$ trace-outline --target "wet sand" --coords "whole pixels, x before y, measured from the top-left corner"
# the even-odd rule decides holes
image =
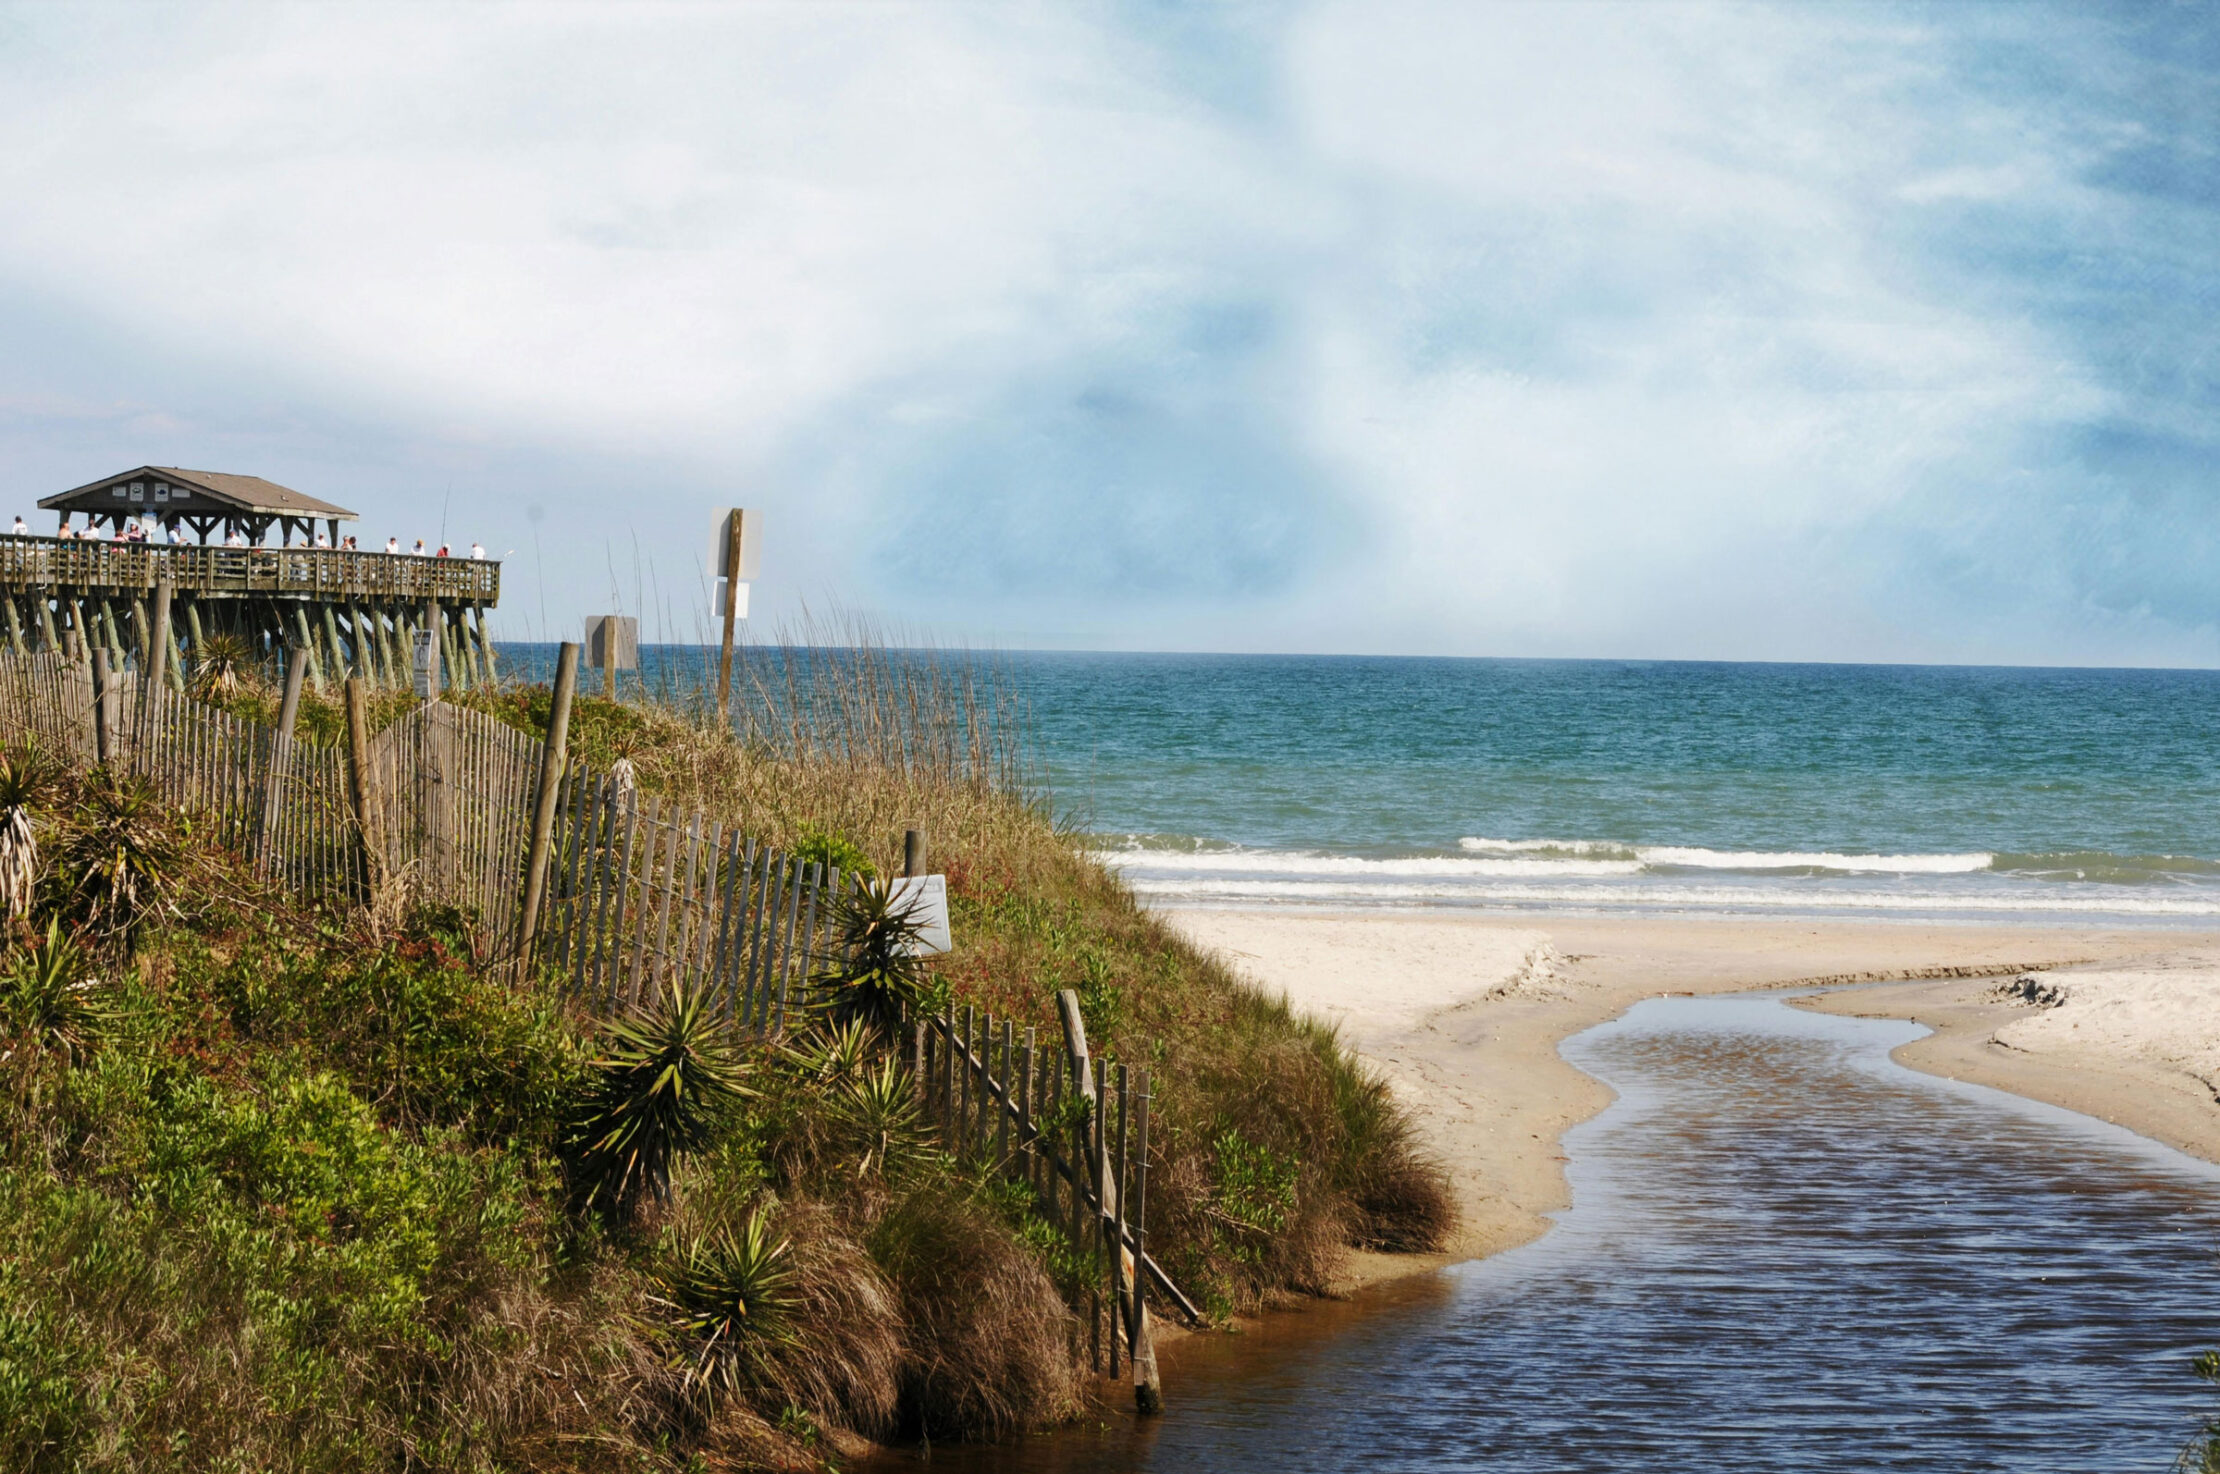
[[[1938,1032],[1895,1051],[1906,1066],[1997,1087],[2113,1122],[2211,1161],[2220,1160],[2220,935],[2157,930],[1720,918],[1541,918],[1173,909],[1164,919],[1264,987],[1339,1025],[1348,1041],[1388,1076],[1449,1171],[1463,1211],[1463,1230],[1442,1255],[1353,1255],[1347,1289],[1498,1252],[1537,1237],[1569,1199],[1560,1136],[1609,1104],[1610,1090],[1560,1057],[1558,1043],[1648,996],[1865,983],[1811,1001],[1825,1011],[1915,1019]]]

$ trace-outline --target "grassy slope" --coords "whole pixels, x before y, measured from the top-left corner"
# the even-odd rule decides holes
[[[564,1131],[587,1087],[593,1033],[551,994],[493,983],[436,917],[384,936],[363,921],[305,915],[187,842],[177,896],[228,898],[186,907],[96,969],[110,1016],[99,1047],[75,1062],[11,1027],[0,1092],[0,1468],[656,1468],[808,1463],[853,1429],[874,1437],[983,1435],[1070,1415],[1080,1394],[1064,1298],[1082,1273],[1016,1195],[913,1140],[870,1167],[829,1084],[785,1055],[756,1052],[751,1099],[714,1148],[683,1164],[670,1210],[616,1230],[575,1209],[565,1175]],[[579,754],[599,766],[628,755],[651,786],[694,799],[780,844],[846,835],[888,864],[904,824],[923,826],[951,880],[960,948],[945,977],[957,997],[1047,1025],[1053,988],[1078,987],[1099,1040],[1156,1068],[1159,1116],[1150,1223],[1159,1254],[1192,1293],[1223,1312],[1324,1284],[1345,1241],[1421,1244],[1441,1227],[1444,1197],[1391,1104],[1323,1033],[1241,988],[1150,920],[1122,887],[1023,804],[965,785],[747,753],[664,714],[583,701],[574,726]],[[705,1400],[681,1385],[688,1353],[657,1288],[684,1249],[766,1205],[790,1243],[796,1296],[785,1336],[760,1348],[738,1393]],[[68,793],[39,806],[49,861],[88,823]],[[43,907],[72,911],[69,867],[50,863]],[[502,715],[529,726],[545,694],[500,697]]]

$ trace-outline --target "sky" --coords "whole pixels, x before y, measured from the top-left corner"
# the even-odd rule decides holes
[[[704,570],[714,508],[760,507],[767,535],[750,617],[758,637],[836,607],[975,646],[1539,656],[2220,665],[2220,8],[2198,5],[1367,4],[0,6],[0,488],[12,506],[144,463],[254,474],[358,509],[364,539],[480,540],[506,563],[498,635],[572,639],[583,614],[639,613],[645,638],[695,640],[713,630]]]

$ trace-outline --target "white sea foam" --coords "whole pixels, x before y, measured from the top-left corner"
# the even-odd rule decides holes
[[[1858,886],[1819,886],[1625,883],[1619,884],[1492,884],[1235,877],[1175,877],[1132,871],[1128,880],[1140,895],[1174,904],[1245,903],[1441,905],[1497,905],[1610,910],[1775,912],[1793,910],[2050,915],[2082,914],[2161,917],[2220,917],[2220,895],[2127,893],[2115,887],[2081,890],[2026,886],[1976,890],[1919,888],[1880,890]]]
[[[2220,886],[2202,885],[2190,874],[2166,875],[2164,889],[2102,879],[2086,886],[2071,884],[2057,867],[2028,871],[2029,856],[2009,856],[2001,869],[1989,852],[1858,854],[1829,851],[1735,851],[1686,846],[1637,846],[1611,841],[1464,839],[1455,854],[1370,856],[1173,841],[1172,836],[1136,836],[1098,851],[1143,895],[1167,904],[1460,905],[1673,911],[1951,913],[1990,915],[2101,915],[2160,918],[2220,917]],[[2066,856],[2083,869],[2096,856]]]
[[[1467,837],[1458,842],[1467,853],[1591,857],[1633,861],[1643,868],[1663,867],[1760,871],[1769,870],[1821,870],[1855,873],[1936,874],[1970,873],[1990,869],[1996,856],[1988,852],[1908,854],[1849,854],[1830,852],[1723,851],[1691,846],[1634,846],[1601,841],[1513,840]]]
[[[1455,878],[1632,875],[1643,870],[1640,862],[1630,858],[1621,860],[1470,858],[1458,856],[1425,856],[1378,858],[1299,851],[1252,850],[1186,851],[1127,848],[1099,852],[1110,862],[1130,869],[1221,874],[1307,875],[1345,877]]]

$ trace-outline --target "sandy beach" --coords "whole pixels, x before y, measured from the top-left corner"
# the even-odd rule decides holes
[[[2220,1158],[2220,934],[2152,930],[1833,922],[1802,919],[1533,917],[1190,909],[1163,912],[1168,922],[1264,987],[1335,1023],[1413,1108],[1457,1187],[1465,1221],[1458,1239],[1440,1256],[1358,1255],[1351,1288],[1516,1246],[1546,1230],[1548,1213],[1568,1205],[1560,1136],[1610,1103],[1609,1088],[1563,1062],[1558,1043],[1649,995],[1833,987],[1805,1005],[1850,1014],[1913,1018],[1936,1032],[1896,1051],[1907,1066],[1997,1087],[2108,1120],[2217,1162]]]

